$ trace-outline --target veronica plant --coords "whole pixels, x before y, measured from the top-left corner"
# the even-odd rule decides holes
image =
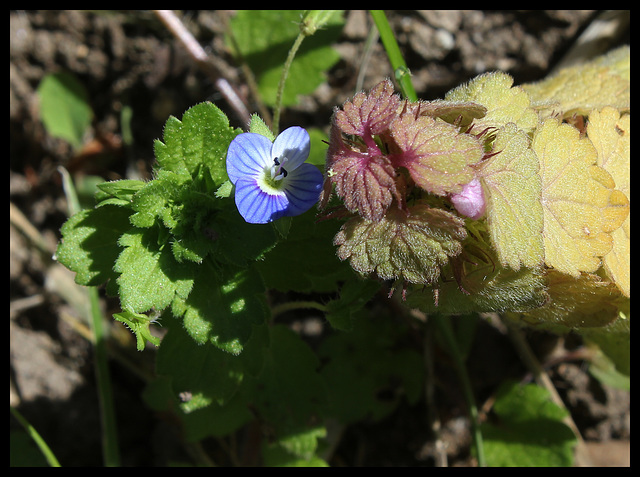
[[[238,135],[230,144],[227,155],[227,172],[230,180],[235,187],[235,202],[240,213],[247,222],[259,224],[271,222],[281,217],[299,215],[307,211],[317,202],[324,177],[318,168],[305,162],[309,154],[310,146],[309,134],[302,127],[291,127],[280,133],[273,143],[263,135],[249,132]]]

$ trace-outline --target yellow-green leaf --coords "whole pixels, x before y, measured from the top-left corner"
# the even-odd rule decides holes
[[[495,127],[499,128],[510,122],[516,123],[519,128],[529,132],[535,128],[538,122],[537,114],[530,106],[530,98],[521,87],[513,87],[513,78],[504,72],[495,72],[481,75],[464,84],[448,92],[445,97],[446,101],[461,102],[469,101],[483,105],[487,109],[486,116],[473,122],[480,131],[482,127]]]
[[[580,271],[593,272],[600,266],[600,258],[611,251],[613,243],[611,232],[618,228],[628,215],[629,204],[626,196],[618,190],[614,190],[615,182],[607,171],[596,165],[597,151],[587,138],[580,138],[578,130],[567,124],[561,124],[555,119],[548,119],[537,129],[533,139],[533,148],[540,162],[540,173],[542,180],[542,203],[544,211],[544,228],[545,264],[578,278]]]
[[[364,274],[374,273],[380,278],[386,280],[402,279],[412,283],[429,284],[435,282],[440,276],[441,267],[447,264],[450,257],[460,254],[462,250],[461,242],[466,236],[464,220],[442,209],[432,208],[420,204],[412,207],[408,213],[395,208],[390,209],[380,221],[372,221],[357,217],[351,219],[343,225],[334,240],[334,244],[339,246],[337,254],[341,260],[349,259],[352,267],[358,272]]]
[[[544,325],[556,330],[558,326],[574,329],[605,326],[614,321],[618,316],[618,310],[615,301],[621,298],[621,294],[613,284],[603,280],[596,275],[588,274],[583,274],[576,278],[567,275],[554,270],[548,270],[546,275],[547,289],[549,300],[545,306],[531,311],[521,318],[524,322],[534,325]]]
[[[517,271],[521,265],[528,267],[542,265],[544,261],[543,235],[543,210],[541,202],[541,182],[538,159],[531,148],[528,135],[513,123],[509,123],[497,133],[493,148],[498,153],[485,162],[479,174],[484,185],[487,203],[487,218],[491,239],[502,264]]]
[[[594,109],[601,109],[608,105],[620,110],[628,110],[630,106],[630,46],[624,46],[590,62],[562,69],[556,74],[539,82],[522,85],[525,91],[530,95],[532,103],[535,107],[545,107],[556,112],[562,112],[565,118],[575,114],[585,114]]]
[[[587,128],[587,134],[597,151],[597,164],[609,172],[614,180],[617,188],[630,199],[630,115],[626,114],[622,115],[612,107],[606,107],[600,112],[594,111],[589,114],[589,120]],[[621,227],[612,232],[613,242],[612,250],[604,258],[604,264],[608,274],[624,294],[628,297],[630,296],[630,215],[628,215]]]

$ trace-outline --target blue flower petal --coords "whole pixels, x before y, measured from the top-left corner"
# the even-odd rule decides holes
[[[254,133],[242,133],[235,137],[228,148],[226,161],[227,171],[230,181],[234,184],[242,177],[257,177],[264,172],[265,168],[273,166],[273,160],[271,156],[272,143],[264,136]]]
[[[270,194],[263,191],[259,186],[255,178],[249,177],[240,177],[235,184],[235,203],[240,213],[246,222],[258,224],[268,223],[285,215],[289,205],[289,201],[284,193],[278,194]]]
[[[304,129],[297,126],[293,126],[283,131],[276,137],[271,150],[271,157],[280,159],[286,157],[287,161],[284,167],[289,173],[305,162],[309,155],[310,149],[310,138],[308,132]]]
[[[286,215],[291,216],[295,216],[303,213],[310,209],[318,200],[322,188],[323,180],[323,175],[318,168],[311,164],[303,163],[285,178],[286,182],[284,191],[289,202],[289,206]]]

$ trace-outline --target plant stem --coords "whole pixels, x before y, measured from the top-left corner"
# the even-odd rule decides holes
[[[95,354],[94,366],[97,382],[102,428],[103,457],[106,466],[119,466],[120,462],[115,415],[110,377],[107,359],[106,336],[103,326],[103,317],[100,308],[97,287],[87,287],[90,306],[89,315],[89,323],[92,331]],[[69,216],[79,212],[80,208],[75,188],[69,174],[64,168],[60,167],[59,170],[63,178],[63,184],[69,207]]]
[[[59,467],[61,466],[56,457],[46,443],[32,425],[12,406],[10,406],[10,411],[19,422],[23,426],[25,430],[36,444],[44,456],[51,467]]]
[[[283,70],[278,87],[274,111],[273,122],[272,127],[274,135],[278,136],[279,129],[279,125],[282,97],[288,73],[294,58],[300,46],[306,35],[301,30],[289,51]]]
[[[445,341],[448,347],[462,385],[464,395],[466,399],[471,421],[473,440],[479,467],[486,467],[486,462],[484,452],[483,439],[480,430],[477,407],[475,401],[471,384],[464,362],[451,326],[450,319],[439,314],[433,314],[428,316],[435,324]]]
[[[370,13],[380,34],[381,39],[394,72],[395,78],[399,84],[404,97],[413,102],[419,100],[411,82],[411,74],[404,60],[394,34],[390,26],[386,16],[383,10],[369,10]]]
[[[327,309],[325,305],[314,301],[291,301],[293,302],[288,302],[277,305],[272,308],[272,318],[282,313],[293,310],[298,309],[316,309],[321,311],[325,313]]]

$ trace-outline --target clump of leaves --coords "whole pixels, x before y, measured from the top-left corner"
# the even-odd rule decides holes
[[[629,140],[628,49],[624,49],[535,85],[513,86],[513,79],[505,73],[486,73],[449,92],[442,101],[412,103],[394,94],[390,81],[381,82],[367,93],[361,92],[333,113],[322,204],[326,206],[334,190],[346,211],[332,214],[350,216],[334,239],[340,259],[349,260],[355,271],[385,280],[402,281],[409,292],[408,303],[428,311],[455,312],[478,311],[506,311],[531,312],[526,319],[560,329],[602,326],[618,318],[618,302],[629,296],[628,263],[629,229]],[[568,78],[584,78],[586,85],[566,96]],[[433,286],[436,301],[424,296],[423,285]],[[572,306],[571,300],[586,302],[588,306]]]

